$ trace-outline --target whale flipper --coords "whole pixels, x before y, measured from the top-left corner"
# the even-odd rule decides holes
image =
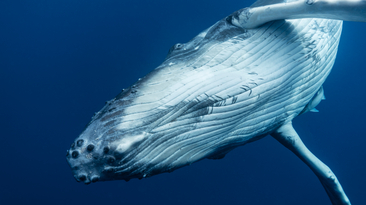
[[[347,0],[309,0],[287,1],[277,4],[278,0],[268,0],[267,5],[265,0],[263,0],[258,3],[254,3],[251,7],[242,9],[234,13],[231,19],[231,23],[236,26],[247,29],[251,28],[255,28],[267,22],[275,20],[288,19],[311,18],[320,18],[340,20],[349,21],[366,22],[366,1],[360,0],[361,1]]]
[[[299,115],[300,115],[307,112],[319,112],[315,107],[322,101],[320,100],[325,100],[324,91],[322,85],[313,97],[305,107],[300,113]]]
[[[336,205],[340,204],[345,205],[349,205],[351,204],[348,198],[344,192],[342,187],[340,183],[334,174],[329,167],[322,162],[313,154],[307,148],[302,141],[297,133],[294,129],[291,122],[290,122],[283,125],[279,128],[273,133],[270,135],[273,137],[283,145],[293,152],[296,155],[312,170],[319,179],[326,191],[332,203],[332,204]]]

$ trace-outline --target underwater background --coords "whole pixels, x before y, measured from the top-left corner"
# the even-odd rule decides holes
[[[204,160],[168,174],[163,174],[140,180],[99,182],[87,186],[76,182],[65,159],[66,150],[83,129],[94,113],[104,107],[104,102],[113,98],[124,88],[128,87],[162,63],[170,47],[176,43],[187,42],[202,31],[238,9],[251,5],[254,1],[232,0],[176,0],[172,1],[160,0],[31,0],[0,0],[0,129],[0,152],[1,156],[0,175],[0,204],[72,205],[77,204],[95,204],[158,205],[173,204],[179,205],[194,204],[233,204],[266,205],[270,204],[293,205],[331,205],[330,200],[317,178],[307,166],[291,152],[270,137],[240,147],[231,152],[222,160]],[[333,170],[353,204],[365,204],[366,192],[366,119],[366,23],[345,22],[336,62],[330,75],[324,85],[326,99],[317,106],[319,113],[308,113],[295,119],[294,126],[310,150]]]

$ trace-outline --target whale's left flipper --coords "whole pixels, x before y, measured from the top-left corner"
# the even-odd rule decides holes
[[[306,163],[309,167],[316,175],[319,179],[326,191],[333,205],[349,205],[351,204],[348,198],[344,192],[340,183],[334,174],[329,167],[322,162],[313,154],[309,151],[302,141],[297,133],[294,129],[291,122],[281,126],[281,127],[271,134],[275,139],[290,150],[299,157],[302,161]]]
[[[276,0],[272,1],[268,0],[268,5],[266,5],[266,1],[264,0],[257,7],[254,3],[254,6],[237,11],[232,14],[231,23],[236,26],[248,29],[249,28],[255,28],[267,22],[275,20],[288,19],[311,18],[320,18],[341,20],[348,21],[366,22],[366,0],[303,0],[291,1],[287,3],[276,3]],[[274,4],[270,3],[274,1]]]

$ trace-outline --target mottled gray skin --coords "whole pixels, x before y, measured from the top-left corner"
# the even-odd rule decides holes
[[[85,129],[67,152],[67,159],[76,180],[87,184],[98,181],[119,180],[127,180],[146,177],[174,170],[206,158],[219,159],[234,148],[262,138],[293,119],[300,114],[318,91],[330,72],[335,59],[342,26],[342,21],[312,19],[270,22],[256,29],[244,29],[231,23],[237,12],[213,25],[186,44],[177,44],[171,48],[166,59],[159,67],[108,102],[92,119]]]

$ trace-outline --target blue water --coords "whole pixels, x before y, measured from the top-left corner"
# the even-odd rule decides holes
[[[1,156],[0,175],[0,204],[72,205],[77,204],[123,204],[134,205],[175,204],[179,205],[194,204],[259,204],[304,205],[313,204],[326,205],[330,202],[322,186],[310,169],[289,151],[270,137],[236,149],[221,160],[204,160],[169,174],[163,174],[141,180],[100,182],[86,186],[75,181],[65,158],[66,151],[96,111],[117,94],[156,67],[163,61],[170,47],[175,43],[188,41],[200,32],[234,11],[250,5],[252,1],[234,0],[176,0],[172,1],[156,0],[152,1],[144,0],[33,0],[0,0],[0,100],[1,113],[0,152]],[[293,124],[311,151],[332,168],[353,204],[365,204],[366,182],[366,127],[365,123],[366,107],[366,40],[365,36],[366,24],[345,22],[337,59],[332,72],[324,85],[326,99],[318,107],[320,113],[308,113],[296,119]]]

